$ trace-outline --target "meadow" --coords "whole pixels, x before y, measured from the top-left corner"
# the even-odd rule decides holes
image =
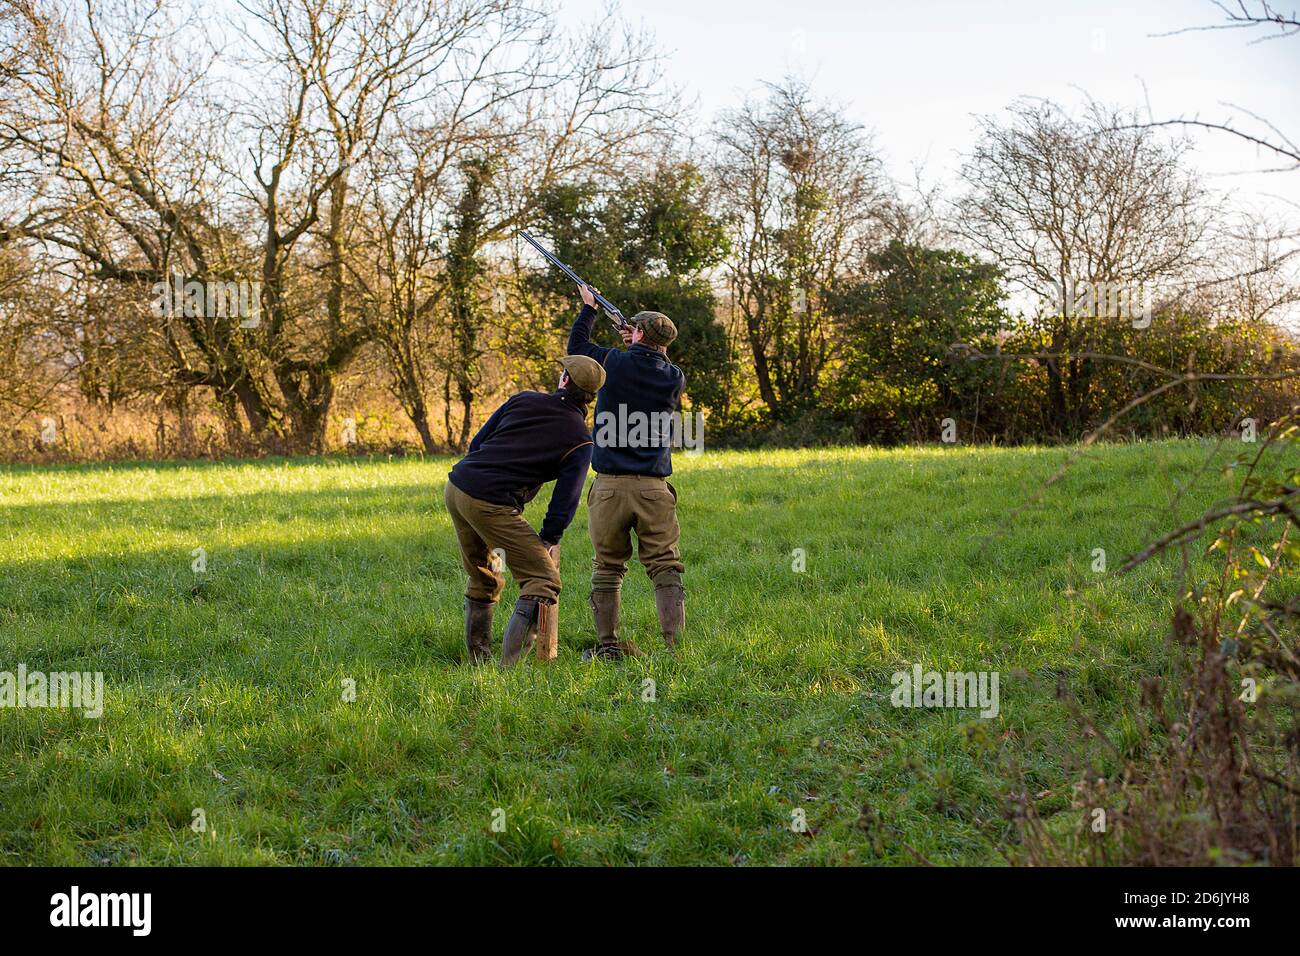
[[[1209,441],[1106,445],[1088,450],[1054,486],[1040,488],[1072,449],[937,447],[716,452],[676,459],[688,594],[687,635],[675,655],[658,640],[650,583],[635,564],[625,585],[624,630],[648,653],[623,664],[581,662],[581,650],[596,642],[586,602],[590,554],[583,508],[563,541],[560,657],[509,671],[465,666],[461,621],[463,577],[440,496],[450,460],[345,458],[0,468],[0,670],[104,672],[104,715],[93,720],[71,709],[0,709],[0,862],[12,865],[233,864],[996,864],[1015,857],[1017,830],[1007,811],[1011,790],[1024,784],[1051,827],[1082,825],[1069,800],[1085,740],[1062,684],[1116,741],[1135,740],[1130,713],[1142,677],[1161,671],[1174,586],[1172,557],[1115,576],[1123,557],[1228,493]],[[891,675],[919,663],[926,669],[999,673],[999,712],[893,707]],[[496,646],[516,592],[511,583],[496,617]],[[528,510],[535,527],[545,509],[546,489]]]

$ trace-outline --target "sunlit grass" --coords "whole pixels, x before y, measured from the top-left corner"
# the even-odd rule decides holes
[[[1111,720],[1136,698],[1138,679],[1159,667],[1171,593],[1168,566],[1150,565],[1123,579],[1091,572],[1092,549],[1105,548],[1109,566],[1227,491],[1213,470],[1168,513],[1176,481],[1189,479],[1210,446],[1185,441],[1094,449],[1035,505],[1011,517],[1068,455],[1064,449],[866,449],[707,454],[677,459],[688,590],[688,638],[676,658],[660,649],[649,586],[639,569],[628,578],[625,630],[651,654],[619,666],[583,665],[579,652],[595,640],[585,603],[591,554],[582,510],[564,542],[560,659],[506,673],[462,664],[461,573],[440,495],[449,460],[313,460],[0,470],[0,670],[100,670],[106,675],[106,712],[98,722],[67,711],[0,710],[0,859],[10,863],[685,863],[916,862],[993,862],[1015,832],[1003,815],[1004,757],[1016,758],[1044,792],[1045,813],[1068,806],[1070,715],[1053,693],[1059,677]],[[889,675],[916,662],[937,669],[1000,671],[1001,712],[982,735],[969,733],[973,712],[894,709]],[[794,809],[804,809],[810,832],[791,831]],[[191,571],[194,548],[206,551],[206,574]],[[514,590],[508,589],[495,627],[498,640]],[[806,572],[792,571],[795,548],[806,553]],[[191,829],[196,807],[206,815],[206,833]],[[535,525],[545,508],[546,491],[529,511]],[[496,809],[504,811],[505,832],[491,830]]]

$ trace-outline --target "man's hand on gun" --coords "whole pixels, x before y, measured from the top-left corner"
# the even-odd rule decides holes
[[[599,294],[599,290],[589,285],[583,284],[578,287],[584,304],[589,307],[595,308],[597,304],[595,298],[595,294]],[[618,328],[618,332],[625,346],[632,344],[632,337],[633,329],[630,324],[625,324]]]

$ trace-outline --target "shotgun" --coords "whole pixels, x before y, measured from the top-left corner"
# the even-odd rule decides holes
[[[521,230],[520,236],[536,249],[550,264],[556,267],[580,287],[590,285],[579,277],[573,269],[561,261],[553,254],[539,243],[526,231]],[[628,327],[629,323],[620,310],[601,294],[592,289],[592,293],[597,303],[607,315],[617,330],[622,331]]]

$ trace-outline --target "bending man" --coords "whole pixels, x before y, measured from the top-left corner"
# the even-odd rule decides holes
[[[520,594],[503,636],[501,666],[513,665],[536,639],[541,605],[555,605],[560,591],[559,542],[576,511],[594,447],[586,422],[587,408],[606,378],[603,369],[591,358],[570,355],[561,360],[564,370],[557,391],[549,394],[527,391],[512,396],[493,414],[471,441],[468,453],[451,471],[444,495],[469,580],[465,600],[465,635],[470,662],[479,664],[491,658],[492,613],[505,583],[491,561],[491,551],[500,547],[512,575],[519,584]],[[543,484],[556,481],[540,534],[521,517],[524,506],[535,497]]]

